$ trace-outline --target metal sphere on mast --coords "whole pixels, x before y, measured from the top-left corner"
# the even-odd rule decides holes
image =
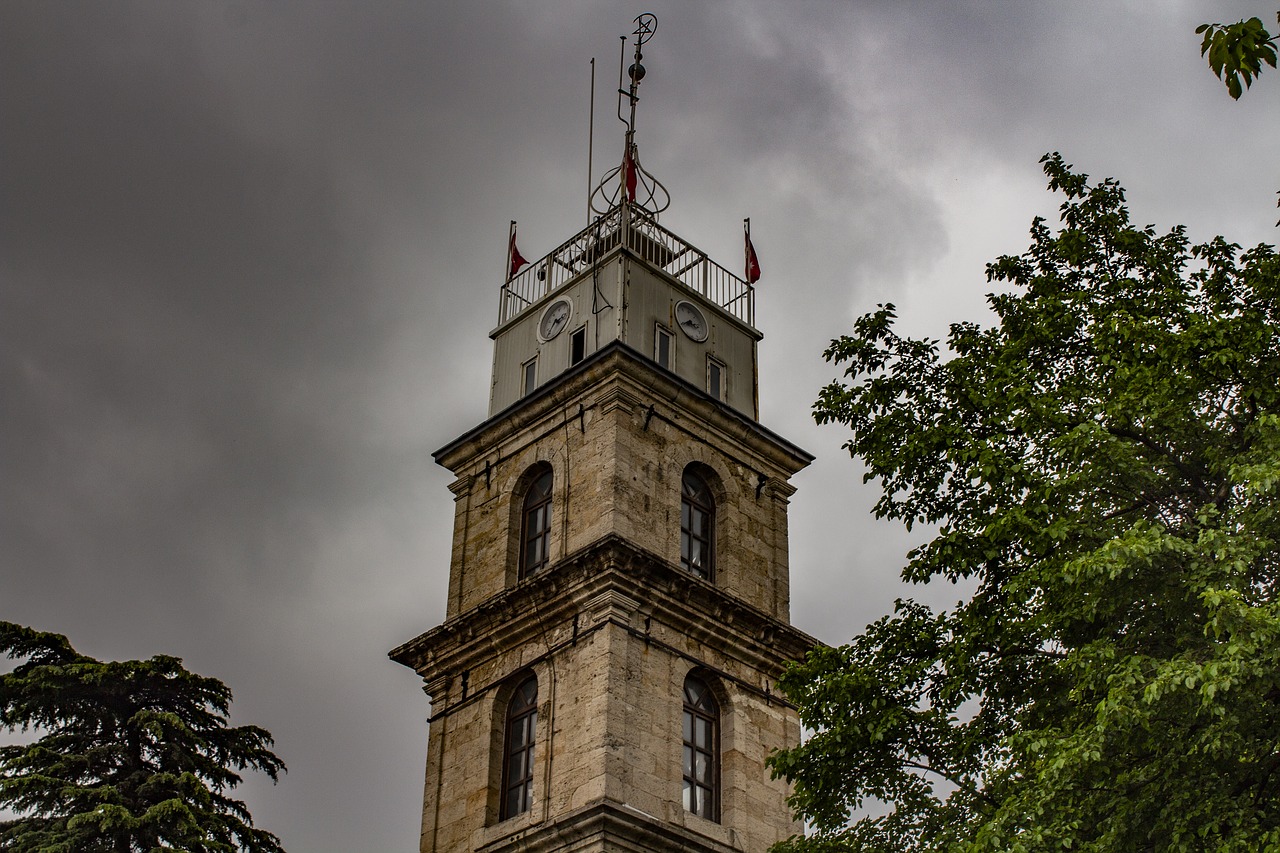
[[[604,215],[617,206],[624,204],[637,206],[655,218],[670,205],[670,195],[661,183],[641,166],[635,141],[636,113],[639,85],[646,75],[641,47],[650,40],[656,31],[657,21],[656,16],[645,12],[635,19],[633,62],[625,69],[629,85],[623,89],[623,71],[625,64],[626,35],[621,37],[618,95],[618,118],[625,126],[623,159],[621,164],[605,174],[591,195],[589,208],[597,214]],[[625,118],[622,113],[622,97],[628,99],[629,111]]]

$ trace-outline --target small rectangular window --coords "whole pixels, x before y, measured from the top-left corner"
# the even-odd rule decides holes
[[[707,385],[708,394],[719,400],[724,400],[724,380],[723,365],[714,359],[708,356]]]
[[[672,333],[660,325],[656,326],[654,355],[655,353],[655,361],[662,367],[669,370],[672,369],[671,359],[672,337]]]
[[[523,366],[523,395],[528,395],[534,391],[536,387],[536,373],[537,359],[535,358],[527,362]]]
[[[570,341],[570,366],[574,365],[580,362],[585,358],[586,342],[586,327],[585,325],[572,333]]]

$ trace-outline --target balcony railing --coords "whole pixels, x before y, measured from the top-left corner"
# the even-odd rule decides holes
[[[528,266],[502,287],[499,314],[499,326],[526,311],[573,278],[590,269],[592,263],[613,251],[625,236],[627,250],[748,325],[754,327],[754,293],[751,285],[710,259],[702,252],[661,226],[637,205],[625,203],[613,208],[605,215],[544,257]]]

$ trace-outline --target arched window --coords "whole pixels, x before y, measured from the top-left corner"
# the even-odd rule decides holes
[[[501,791],[500,819],[504,820],[528,811],[532,804],[534,750],[537,719],[537,677],[531,675],[517,686],[508,704],[505,729]]]
[[[525,578],[542,569],[548,562],[551,525],[551,509],[553,473],[549,465],[531,481],[525,493],[521,519],[521,542],[519,568],[519,578]]]
[[[683,723],[683,802],[686,810],[704,818],[719,821],[720,758],[719,735],[719,707],[708,686],[696,677],[688,676],[684,684]]]
[[[706,482],[694,471],[686,469],[682,479],[681,530],[681,563],[684,568],[699,577],[713,581],[714,561],[713,545],[714,533],[714,500]]]

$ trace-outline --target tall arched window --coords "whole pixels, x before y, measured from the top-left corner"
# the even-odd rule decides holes
[[[683,722],[683,801],[685,809],[703,818],[719,821],[719,798],[720,786],[719,707],[708,686],[699,679],[689,675],[684,682]]]
[[[528,811],[532,804],[534,750],[537,719],[537,677],[531,675],[517,686],[508,704],[504,739],[501,793],[500,819],[504,820]]]
[[[521,519],[521,543],[519,567],[519,578],[528,577],[543,568],[548,563],[551,522],[553,472],[549,465],[533,479],[525,493]]]
[[[681,530],[681,563],[684,568],[699,577],[713,581],[714,563],[713,543],[714,537],[714,500],[706,481],[691,469],[686,469],[682,479]]]

